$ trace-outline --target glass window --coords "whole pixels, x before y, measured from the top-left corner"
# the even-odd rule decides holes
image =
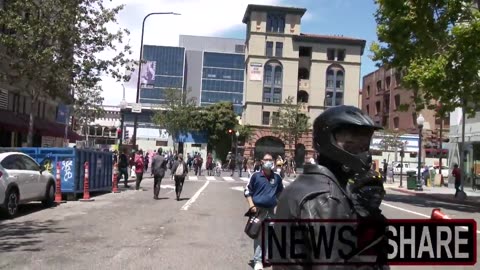
[[[326,91],[325,100],[324,102],[325,106],[333,106],[333,93],[334,95],[333,91]]]
[[[243,45],[237,44],[239,45],[235,45],[235,52],[238,53],[244,53],[245,51],[245,46]]]
[[[327,72],[327,78],[326,87],[329,88],[333,88],[334,86],[334,71],[331,69],[330,68]]]
[[[245,56],[242,54],[215,53],[213,53],[215,52],[205,52],[204,54],[204,58],[203,63],[204,67],[217,67],[242,69],[242,71],[245,67]]]
[[[269,125],[270,123],[270,112],[263,112],[262,119],[262,125]]]
[[[343,61],[345,60],[346,50],[344,49],[338,49],[337,52],[337,61]]]
[[[217,91],[226,92],[239,93],[243,93],[243,81],[229,81],[219,80],[203,79],[202,82],[202,90]]]
[[[267,16],[267,22],[266,31],[269,32],[284,33],[285,29],[285,15],[283,14],[273,13],[269,13]]]
[[[344,95],[343,92],[336,92],[335,95],[335,99],[334,101],[336,106],[341,105],[343,105],[343,99]]]
[[[344,76],[343,71],[339,70],[338,72],[337,70],[336,79],[336,88],[340,90],[343,90],[344,88]]]
[[[37,163],[30,158],[25,156],[21,156],[22,161],[24,164],[26,170],[35,171],[39,171],[40,169]]]
[[[155,75],[162,75],[183,76],[184,70],[184,55],[185,51],[184,48],[174,47],[164,47],[160,46],[144,45],[144,59],[148,61],[156,61],[156,66]]]
[[[335,49],[331,48],[328,48],[327,51],[327,59],[331,61],[333,61],[335,58]]]
[[[269,41],[267,41],[266,44],[266,56],[269,57],[273,56],[273,42]]]
[[[276,85],[280,85],[281,87],[282,83],[282,67],[280,66],[276,66],[275,68],[275,72],[274,83]]]
[[[25,170],[25,168],[26,168],[21,155],[10,155],[2,160],[1,164],[3,168],[4,168],[7,170]]]
[[[272,83],[272,67],[271,65],[267,65],[265,66],[264,75],[264,85],[271,85]]]
[[[182,88],[183,80],[183,78],[181,77],[176,77],[160,76],[156,76],[155,79],[155,87],[174,88]]]
[[[275,55],[277,57],[282,57],[283,55],[283,43],[281,42],[276,42],[276,46]]]
[[[201,98],[201,102],[204,103],[216,103],[222,101],[229,101],[233,103],[234,104],[242,104],[243,96],[243,94],[233,93],[225,93],[206,91],[202,91]]]

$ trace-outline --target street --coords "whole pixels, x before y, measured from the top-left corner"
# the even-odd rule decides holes
[[[160,200],[153,200],[153,178],[147,178],[141,183],[144,191],[126,190],[120,185],[121,193],[112,193],[96,196],[93,202],[70,201],[57,207],[43,210],[39,204],[32,204],[22,207],[19,218],[0,221],[0,269],[194,269],[252,269],[249,265],[253,252],[253,243],[243,232],[246,220],[244,214],[248,208],[242,192],[247,179],[239,179],[236,174],[231,180],[203,180],[204,176],[185,182],[181,201],[175,201],[174,182],[168,177],[163,180]],[[479,221],[478,210],[471,207],[437,202],[429,202],[422,198],[389,190],[387,197],[382,208],[387,218],[429,218],[432,208],[439,207],[452,218],[475,218]],[[396,266],[391,269],[433,269],[433,267],[404,267]],[[435,266],[435,269],[452,269],[452,267],[443,267]],[[472,267],[454,267],[457,269],[476,269]]]

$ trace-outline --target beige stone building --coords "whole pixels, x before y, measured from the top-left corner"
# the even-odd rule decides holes
[[[297,148],[295,154],[298,165],[303,164],[304,160],[314,154],[310,132],[304,136],[297,146],[284,144],[281,140],[273,135],[271,131],[272,118],[284,101],[290,96],[295,98],[296,102],[305,102],[304,113],[310,117],[310,124],[326,107],[344,104],[358,106],[360,102],[359,94],[361,57],[363,54],[366,41],[359,39],[340,36],[332,36],[301,33],[301,20],[307,9],[275,6],[249,5],[242,21],[247,25],[245,54],[246,60],[246,73],[244,85],[244,110],[242,118],[243,124],[251,125],[255,131],[250,141],[245,144],[245,156],[252,156],[261,157],[264,152],[271,152],[275,155],[288,155]]]

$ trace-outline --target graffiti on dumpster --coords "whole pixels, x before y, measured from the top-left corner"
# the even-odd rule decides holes
[[[45,171],[50,172],[48,173],[53,174],[53,165],[51,160],[50,159],[46,159],[42,162],[43,168],[44,166]]]
[[[63,160],[62,163],[63,179],[66,183],[67,182],[72,179],[73,176],[72,171],[72,167],[73,163],[72,160]]]

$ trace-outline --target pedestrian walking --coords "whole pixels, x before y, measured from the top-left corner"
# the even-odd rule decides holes
[[[188,167],[183,159],[183,155],[182,154],[178,154],[177,159],[174,163],[171,172],[172,170],[172,175],[174,179],[175,183],[175,187],[176,197],[177,201],[179,201],[186,175],[188,174]]]
[[[119,161],[118,165],[119,171],[119,182],[122,177],[124,178],[124,184],[125,188],[129,188],[128,181],[129,175],[128,177],[129,164],[127,155],[127,151],[125,148],[124,152],[119,155]]]
[[[284,187],[282,181],[282,179],[279,174],[274,173],[274,161],[271,154],[265,154],[262,161],[262,171],[253,173],[253,174],[245,188],[244,194],[247,200],[247,202],[250,208],[250,213],[256,213],[263,219],[274,217],[274,209],[277,204],[277,199]],[[263,269],[262,256],[262,247],[261,242],[262,234],[260,233],[258,237],[254,241],[254,252],[253,261],[255,270]]]
[[[459,168],[458,164],[454,164],[454,167],[451,173],[454,178],[455,184],[456,193],[455,191],[455,197],[457,197],[458,193],[462,192],[461,191],[460,186],[461,188],[461,172]]]
[[[153,157],[152,162],[152,172],[154,176],[154,199],[156,200],[160,199],[158,197],[160,192],[162,179],[164,178],[167,167],[166,168],[167,162],[167,161],[163,155],[162,152],[162,148],[159,148],[156,155]]]
[[[141,181],[143,180],[144,167],[144,163],[143,152],[144,151],[140,150],[137,153],[136,157],[135,155],[135,166],[136,184],[136,190],[139,190],[140,188]]]
[[[378,172],[371,170],[372,159],[369,150],[374,131],[380,129],[369,117],[356,107],[342,105],[329,108],[314,120],[313,127],[313,144],[317,153],[317,165],[311,164],[305,164],[303,173],[285,189],[279,199],[275,215],[276,219],[304,220],[309,219],[325,220],[330,219],[347,219],[358,224],[366,224],[370,226],[358,226],[360,235],[363,228],[373,229],[375,234],[370,236],[367,244],[354,251],[352,255],[371,244],[371,248],[367,248],[369,257],[365,264],[369,264],[371,268],[366,265],[360,265],[363,261],[355,261],[359,266],[346,266],[337,269],[369,269],[389,269],[387,263],[388,243],[386,239],[387,230],[386,219],[381,212],[380,206],[385,194],[382,178]],[[300,262],[306,264],[314,262],[315,247],[311,245],[296,245],[290,242],[294,240],[298,243],[310,243],[311,239],[305,233],[296,238],[278,239],[286,250],[295,250],[296,254],[303,254],[307,256]],[[328,261],[338,264],[346,263],[348,258],[333,252]],[[293,269],[306,269],[302,267],[292,267],[286,264],[293,262],[294,258],[284,261],[285,265],[274,265],[272,270]],[[274,229],[279,237],[283,228],[280,223],[275,223]],[[312,235],[323,235],[317,226],[313,226]],[[275,249],[269,257],[274,258],[282,258]],[[348,241],[357,241],[357,237],[352,236]],[[327,231],[334,229],[326,227]]]

